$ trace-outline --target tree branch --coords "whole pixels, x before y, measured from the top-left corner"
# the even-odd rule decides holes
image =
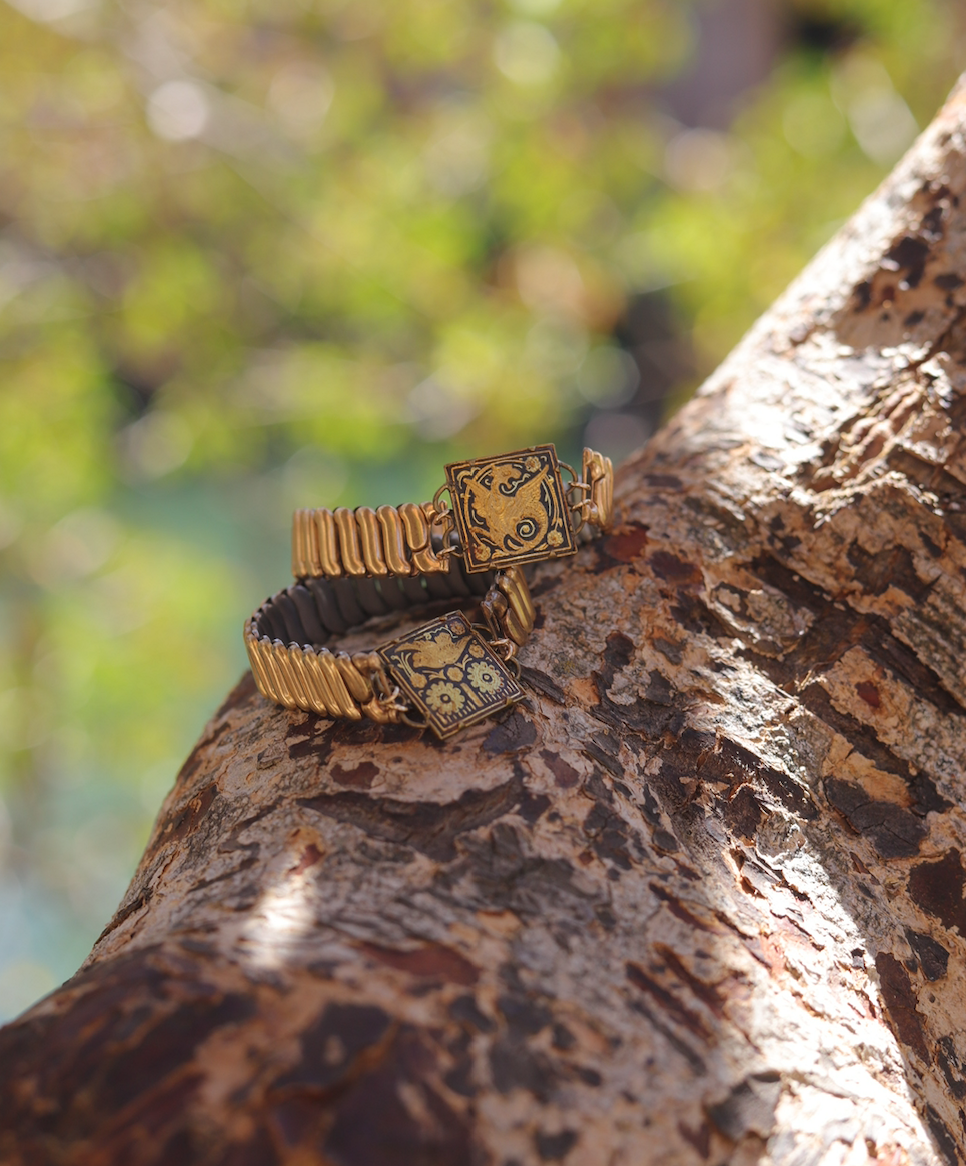
[[[0,1156],[4,1163],[409,1166],[754,1162],[839,1164],[957,1162],[966,1151],[963,1009],[966,726],[966,95],[961,87],[907,158],[762,320],[694,399],[619,475],[619,529],[572,560],[535,571],[538,631],[523,654],[530,704],[441,746],[409,729],[333,722],[267,705],[246,675],[213,720],[177,778],[122,906],[74,979],[0,1033]]]

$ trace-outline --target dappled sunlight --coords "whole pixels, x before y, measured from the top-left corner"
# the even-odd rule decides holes
[[[298,955],[306,950],[305,938],[316,925],[318,891],[314,881],[312,868],[318,860],[318,853],[312,845],[301,859],[289,855],[288,870],[275,881],[262,889],[255,904],[246,915],[238,933],[237,948],[242,962],[254,971],[267,972],[281,969],[297,960]],[[301,869],[305,862],[309,863],[308,870]]]

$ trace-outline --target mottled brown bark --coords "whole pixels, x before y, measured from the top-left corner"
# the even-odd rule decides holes
[[[407,729],[333,723],[266,705],[247,676],[226,701],[176,780],[125,901],[77,977],[0,1033],[0,1158],[4,1163],[397,1166],[617,1166],[762,1162],[797,1166],[958,1162],[966,1149],[966,864],[966,325],[966,97],[961,89],[903,164],[760,323],[686,410],[620,473],[619,529],[572,560],[534,573],[539,629],[523,656],[531,703],[442,746]]]

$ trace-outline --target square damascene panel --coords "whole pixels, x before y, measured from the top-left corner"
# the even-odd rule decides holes
[[[449,464],[445,468],[456,523],[463,549],[464,568],[470,572],[480,572],[527,562],[571,555],[578,549],[554,445],[543,445],[499,456]]]
[[[452,612],[421,627],[377,651],[403,694],[426,719],[427,724],[439,738],[446,738],[463,728],[486,718],[524,698],[526,694],[507,667],[474,630],[460,612]]]

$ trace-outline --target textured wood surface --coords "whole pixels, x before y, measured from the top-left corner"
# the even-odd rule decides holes
[[[522,657],[530,704],[442,746],[407,729],[336,723],[267,706],[246,676],[215,717],[177,779],[123,904],[77,977],[0,1033],[0,1161],[6,1164],[203,1164],[207,1166],[634,1166],[719,1163],[849,1166],[960,1161],[966,1147],[966,866],[966,318],[966,99],[957,94],[903,164],[767,315],[689,406],[619,476],[619,529],[572,560],[535,571],[538,630]]]

